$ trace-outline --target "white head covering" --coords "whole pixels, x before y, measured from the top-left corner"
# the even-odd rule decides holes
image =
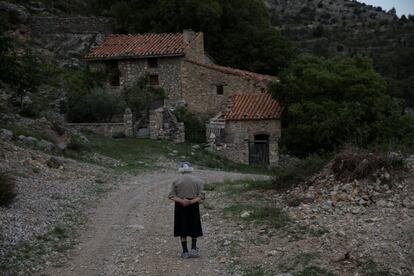
[[[193,171],[193,168],[191,163],[189,162],[185,162],[181,163],[181,164],[178,170],[178,171],[182,173],[188,173]]]

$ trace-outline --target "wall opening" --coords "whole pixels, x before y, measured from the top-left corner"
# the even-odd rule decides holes
[[[150,75],[149,78],[149,82],[151,86],[159,86],[159,76],[157,75]]]
[[[147,61],[148,67],[151,68],[157,68],[158,66],[158,58],[148,58]]]
[[[270,136],[266,134],[259,134],[254,136],[254,141],[249,141],[249,164],[253,166],[260,166],[265,167],[269,166],[269,140]]]
[[[216,87],[216,91],[217,95],[223,95],[224,93],[224,86],[222,85],[217,85]]]
[[[111,61],[106,64],[106,69],[109,80],[110,85],[113,86],[120,86],[120,71],[118,65],[118,61]]]

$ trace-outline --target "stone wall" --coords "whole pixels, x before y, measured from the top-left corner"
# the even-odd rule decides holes
[[[67,123],[66,122],[65,127],[79,131],[86,129],[91,131],[97,134],[102,135],[108,137],[112,137],[116,132],[116,134],[121,133],[125,133],[125,127],[124,123]]]
[[[228,97],[235,94],[261,93],[262,89],[266,88],[268,82],[263,82],[245,78],[237,75],[222,72],[194,63],[184,60],[182,68],[182,95],[190,112],[215,114],[226,109]],[[224,90],[222,95],[217,94],[217,85],[223,85]]]
[[[67,123],[64,125],[68,128],[73,129],[79,131],[83,129],[87,129],[97,134],[102,135],[107,137],[111,137],[123,135],[127,137],[134,137],[134,122],[132,113],[130,109],[127,107],[123,116],[123,122],[105,123]]]
[[[269,160],[270,166],[275,166],[278,164],[279,156],[278,142],[281,134],[281,125],[279,120],[247,120],[245,121],[226,121],[225,132],[225,142],[219,146],[215,145],[212,150],[216,153],[228,159],[238,163],[249,164],[249,141],[254,142],[254,135],[263,134],[269,135]]]
[[[199,62],[204,63],[206,59],[204,48],[204,34],[200,33],[191,43],[187,49],[186,48],[185,54],[186,58]],[[184,30],[184,35],[188,31]],[[193,33],[194,36],[197,33]]]
[[[39,46],[49,51],[49,55],[54,59],[64,64],[83,63],[82,59],[85,54],[89,52],[91,48],[101,43],[106,36],[113,33],[112,21],[107,18],[85,17],[60,17],[50,16],[46,17],[38,16],[32,16],[29,23],[32,41]]]
[[[175,143],[185,143],[185,128],[183,123],[177,121],[176,117],[166,108],[159,108],[150,112],[150,123],[149,127],[150,131],[150,138],[156,140],[160,139],[173,141]]]

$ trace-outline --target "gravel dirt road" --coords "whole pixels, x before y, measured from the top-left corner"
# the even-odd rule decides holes
[[[209,235],[211,226],[207,222],[203,222],[204,237],[198,240],[202,256],[196,259],[183,259],[179,258],[180,250],[180,244],[177,238],[172,237],[173,227],[173,203],[166,199],[170,186],[177,173],[171,169],[151,173],[147,173],[133,177],[120,184],[118,189],[108,195],[89,215],[89,220],[85,232],[81,234],[78,245],[68,252],[68,261],[59,265],[51,265],[42,275],[225,275],[225,269],[217,258],[216,247],[208,245],[214,243],[214,237]],[[250,175],[217,171],[197,170],[194,174],[199,176],[207,182],[215,182],[227,179],[241,179],[259,177]]]

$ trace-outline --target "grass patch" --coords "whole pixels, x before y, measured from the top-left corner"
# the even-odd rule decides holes
[[[222,190],[228,192],[234,193],[238,193],[245,192],[253,190],[266,190],[273,189],[273,182],[270,180],[255,180],[251,179],[239,180],[232,180],[226,179],[225,181],[221,182],[209,183],[204,186],[204,189],[207,191]]]
[[[371,276],[387,276],[391,274],[389,270],[383,267],[382,267],[373,261],[371,260],[365,264],[364,267],[364,274],[362,275]]]
[[[233,215],[237,215],[240,218],[246,221],[251,222],[256,222],[261,224],[265,224],[277,229],[284,227],[289,224],[289,218],[287,214],[281,210],[281,209],[269,206],[258,206],[243,204],[235,204],[225,208],[224,211]],[[249,212],[249,214],[243,218],[240,216],[244,212]]]
[[[200,166],[228,171],[233,171],[259,174],[270,173],[267,169],[255,168],[244,165],[226,161],[189,143],[177,144],[165,141],[157,141],[149,139],[138,139],[134,138],[114,139],[97,135],[89,132],[85,134],[91,143],[82,147],[79,151],[69,150],[65,155],[70,158],[85,162],[92,162],[85,157],[85,154],[95,152],[121,161],[127,165],[116,168],[116,170],[130,172],[154,169],[154,165],[159,158],[167,158],[179,162],[184,161],[188,161],[196,165]]]
[[[294,273],[293,275],[296,276],[334,276],[336,275],[323,268],[318,267],[314,266],[309,266],[311,267],[307,267],[303,270],[299,272]]]
[[[320,258],[320,252],[305,252],[299,254],[295,256],[289,264],[283,264],[278,267],[284,272],[291,272],[295,276],[333,276],[336,275],[323,268],[321,268],[311,264],[313,260]]]

